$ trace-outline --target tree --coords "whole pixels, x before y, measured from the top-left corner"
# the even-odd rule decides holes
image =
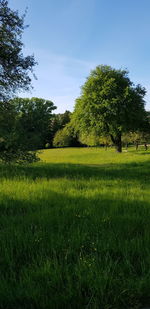
[[[62,147],[69,147],[71,144],[71,139],[70,132],[65,128],[63,129],[61,129],[57,131],[54,137],[53,142],[53,146],[57,148]]]
[[[66,110],[64,113],[54,114],[53,115],[51,122],[51,133],[49,137],[49,146],[52,147],[52,143],[51,142],[54,138],[54,137],[57,132],[58,131],[62,129],[70,122],[71,116],[71,112]]]
[[[142,141],[142,132],[138,131],[133,131],[135,132],[130,132],[128,133],[129,141],[135,145],[136,150],[138,150],[139,145]]]
[[[138,129],[146,118],[146,114],[144,106],[145,105],[144,98],[146,92],[144,88],[139,85],[135,86],[130,80],[128,76],[128,72],[125,70],[118,70],[114,69],[109,66],[104,66],[102,65],[93,70],[82,87],[81,96],[76,101],[75,109],[72,118],[72,120],[77,131],[81,133],[85,132],[90,134],[90,131],[94,129],[98,135],[109,135],[118,152],[122,152],[122,143],[121,139],[124,132],[126,132]]]
[[[34,74],[33,73],[33,69],[36,63],[33,55],[24,57],[22,50],[23,49],[22,36],[25,28],[24,23],[25,14],[20,17],[17,10],[16,12],[8,7],[8,1],[4,0],[0,0],[0,113],[1,111],[0,120],[0,159],[7,162],[13,161],[17,161],[17,162],[26,160],[30,161],[36,157],[34,153],[30,153],[22,147],[24,143],[20,143],[21,139],[16,137],[19,136],[19,132],[16,131],[16,111],[13,105],[10,101],[11,97],[12,99],[18,90],[29,90],[31,83],[31,77],[30,73]]]
[[[127,133],[123,133],[122,136],[122,145],[126,147],[126,150],[128,150],[129,143],[130,145],[132,143],[131,132],[125,132]]]
[[[15,98],[8,102],[4,102],[0,104],[0,124],[1,122],[0,131],[0,158],[6,161],[17,161],[17,162],[25,160],[31,161],[32,156],[30,150],[34,151],[41,148],[44,148],[46,143],[49,141],[49,137],[51,130],[50,126],[52,117],[52,111],[56,108],[52,102],[47,100],[36,98],[29,99],[27,98]],[[8,119],[6,123],[6,107],[7,109],[7,115]],[[33,153],[33,158],[35,161],[35,153]]]
[[[150,130],[149,132],[147,131],[148,132],[144,131],[138,131],[134,132],[130,132],[130,134],[129,134],[131,142],[135,145],[137,151],[139,147],[139,144],[143,144],[145,148],[146,151],[148,149],[147,144],[148,143],[150,142]]]
[[[66,126],[66,124],[70,122],[71,114],[71,112],[67,110],[63,113],[62,114],[58,114],[60,126],[62,128]]]
[[[104,147],[105,146],[106,151],[107,149],[107,147],[113,144],[112,143],[110,136],[106,134],[100,135],[98,135],[94,129],[89,132],[85,132],[80,134],[78,138],[80,142],[84,145],[91,146],[102,146]]]
[[[92,146],[99,146],[100,144],[100,139],[98,135],[93,131],[92,132],[92,129],[90,133],[84,132],[84,133],[82,132],[79,136],[79,140],[83,145]]]
[[[69,124],[71,117],[71,112],[66,110],[64,113],[54,114],[53,115],[53,119],[51,125],[52,130],[54,134],[59,130],[65,127],[68,122]]]
[[[42,148],[44,148],[46,143],[48,143],[51,131],[52,111],[56,109],[55,105],[51,101],[39,98],[16,98],[11,101],[15,109],[17,116],[16,127],[17,133],[19,130],[19,134],[18,138],[20,138],[20,144],[22,140],[25,148],[29,150],[34,150]]]
[[[8,98],[12,97],[16,91],[21,90],[19,89],[29,90],[31,82],[31,77],[29,76],[29,72],[33,72],[33,68],[36,64],[34,56],[24,56],[22,52],[23,45],[22,40],[22,34],[25,28],[24,24],[24,20],[25,14],[21,18],[16,11],[11,10],[8,6],[8,1],[0,0],[0,102],[8,100]]]
[[[103,144],[104,147],[105,145],[105,149],[106,151],[109,146],[112,146],[112,142],[111,138],[108,134],[104,134],[100,136],[100,143]]]
[[[56,147],[76,147],[81,146],[81,144],[78,140],[76,135],[74,131],[74,129],[71,124],[71,122],[64,127],[64,128],[57,131],[54,137],[53,142],[53,146]]]

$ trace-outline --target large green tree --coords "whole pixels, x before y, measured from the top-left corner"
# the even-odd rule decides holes
[[[97,66],[91,73],[82,87],[81,96],[76,101],[75,109],[72,118],[74,125],[79,134],[91,132],[94,128],[96,134],[109,134],[110,137],[118,152],[122,152],[122,143],[121,138],[123,133],[136,130],[142,126],[146,118],[144,97],[146,92],[145,88],[144,88],[139,85],[135,86],[130,80],[128,76],[128,72],[125,70],[117,70],[109,66]]]

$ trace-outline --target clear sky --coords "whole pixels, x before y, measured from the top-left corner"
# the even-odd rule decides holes
[[[9,5],[14,9],[18,9],[21,15],[28,6],[28,11],[25,22],[31,26],[25,30],[23,37],[23,41],[25,45],[24,52],[28,54],[34,54],[39,65],[34,69],[38,79],[33,81],[34,90],[30,93],[19,94],[22,96],[30,97],[35,96],[52,100],[57,107],[57,112],[64,112],[66,109],[72,111],[76,99],[80,94],[80,88],[84,83],[86,78],[89,74],[91,69],[94,69],[96,65],[103,64],[111,65],[116,68],[127,68],[130,72],[129,76],[134,83],[139,83],[147,88],[146,105],[146,109],[150,111],[150,0],[42,0],[9,0]]]

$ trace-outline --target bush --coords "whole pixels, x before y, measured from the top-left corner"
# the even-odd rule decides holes
[[[66,126],[65,128],[57,131],[54,137],[53,142],[53,146],[56,147],[66,147],[71,146],[71,138],[70,133],[67,129]]]
[[[45,146],[46,149],[50,148],[50,143],[46,143]]]
[[[6,164],[16,163],[20,164],[31,163],[36,162],[40,160],[37,156],[37,152],[31,152],[20,150],[17,149],[16,151],[13,149],[7,149],[9,150],[5,150],[1,152],[0,153],[0,160]]]
[[[78,147],[82,145],[78,140],[77,136],[74,132],[74,131],[73,127],[72,127],[69,122],[63,129],[57,131],[54,137],[53,142],[53,146],[56,147]]]

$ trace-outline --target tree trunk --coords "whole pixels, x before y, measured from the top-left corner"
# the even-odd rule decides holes
[[[120,153],[122,152],[122,147],[121,134],[119,134],[115,141],[115,143],[116,151]]]
[[[148,148],[146,142],[144,145],[146,151]]]
[[[121,134],[120,132],[116,138],[113,137],[113,135],[110,135],[113,143],[115,146],[117,152],[121,153],[122,151],[122,143],[121,138]]]

